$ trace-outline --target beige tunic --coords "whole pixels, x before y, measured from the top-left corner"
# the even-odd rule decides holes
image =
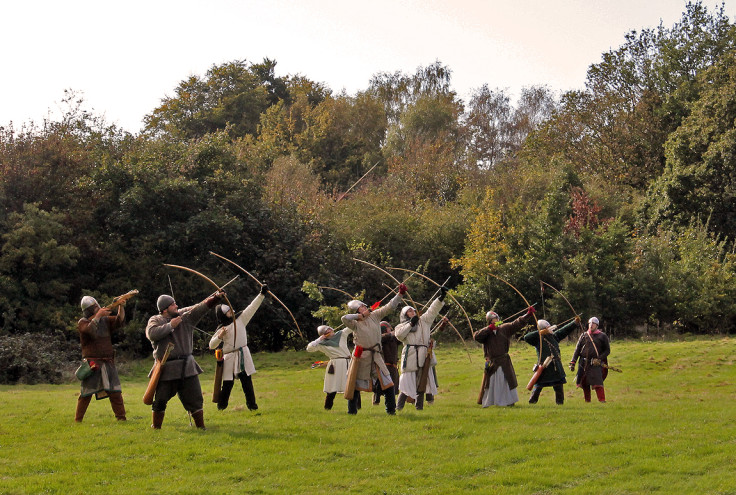
[[[444,303],[436,298],[425,313],[419,317],[417,324],[413,328],[409,321],[405,321],[396,326],[395,335],[404,345],[401,355],[400,377],[399,390],[406,395],[412,398],[417,399],[417,386],[420,374],[426,360],[428,347],[430,342],[432,325]],[[437,391],[434,375],[429,372],[426,393],[435,395]]]
[[[382,388],[386,389],[393,386],[390,374],[383,359],[381,344],[381,337],[380,322],[391,312],[396,310],[403,300],[399,293],[388,304],[372,312],[365,318],[360,320],[360,314],[350,314],[342,316],[342,322],[354,332],[354,344],[363,348],[362,356],[357,361],[358,368],[356,386],[357,390],[372,391],[372,375],[379,379]]]

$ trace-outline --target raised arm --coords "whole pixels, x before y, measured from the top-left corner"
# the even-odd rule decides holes
[[[535,347],[539,346],[539,334],[537,331],[533,331],[524,335],[523,340],[529,344]]]
[[[402,294],[398,292],[389,302],[388,304],[381,307],[374,311],[373,313],[379,320],[383,320],[388,314],[395,311],[403,301]]]
[[[355,323],[361,319],[361,315],[354,313],[342,315],[341,320],[345,326],[353,331],[357,328]]]
[[[432,303],[428,309],[420,318],[428,324],[431,325],[438,315],[440,311],[444,305],[444,303],[441,299],[437,298]]]
[[[263,292],[256,296],[250,304],[241,313],[237,318],[237,322],[239,326],[246,326],[252,318],[257,310],[260,306],[265,298],[266,297]]]
[[[576,322],[574,320],[559,328],[554,331],[554,335],[555,339],[559,342],[568,336],[576,326]]]
[[[415,331],[415,328],[411,324],[409,321],[402,323],[398,324],[394,329],[394,334],[397,339],[404,342],[405,340],[412,331],[413,327]]]
[[[317,339],[313,341],[308,343],[306,349],[307,352],[314,352],[318,351],[321,344],[322,339],[323,338],[319,337]]]

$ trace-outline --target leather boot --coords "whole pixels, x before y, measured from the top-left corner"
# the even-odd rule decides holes
[[[529,402],[531,404],[536,404],[538,400],[541,393],[542,387],[534,386],[532,390],[532,393],[530,397]]]
[[[91,400],[91,395],[86,397],[79,397],[76,408],[75,417],[75,422],[82,422],[87,409]]]
[[[418,393],[415,405],[416,410],[423,410],[424,400],[425,394],[423,393]]]
[[[243,372],[240,376],[241,383],[243,387],[244,393],[246,400],[246,405],[249,410],[253,411],[258,409],[258,405],[257,405],[252,381],[252,377],[244,373]]]
[[[384,391],[385,407],[387,414],[391,415],[395,415],[396,407],[396,399],[393,387],[390,387]]]
[[[331,410],[333,406],[334,403],[334,399],[336,395],[336,392],[331,392],[326,394],[325,400],[324,407],[327,410]]]
[[[584,387],[583,385],[584,401],[587,402],[591,402],[591,390],[589,386],[585,385]]]
[[[156,429],[161,429],[162,424],[164,419],[164,416],[165,412],[163,411],[160,412],[154,411],[152,413],[152,423],[151,428]]]
[[[195,425],[198,429],[206,430],[203,417],[203,410],[200,410],[193,413],[192,414],[192,418],[194,419]]]
[[[563,405],[564,403],[564,390],[563,385],[556,385],[554,386],[553,387],[555,392],[556,404],[559,405]]]
[[[595,389],[599,402],[604,403],[606,402],[604,387],[600,386],[601,387],[596,387]]]
[[[115,416],[118,421],[127,421],[125,408],[123,398],[121,393],[112,393],[109,397],[110,403]]]
[[[222,382],[222,385],[218,400],[218,410],[224,410],[228,407],[229,399],[234,384],[234,380],[226,380]]]
[[[360,398],[360,392],[356,390],[354,394],[352,399],[348,400],[348,414],[354,415],[357,414],[358,410],[358,405]]]

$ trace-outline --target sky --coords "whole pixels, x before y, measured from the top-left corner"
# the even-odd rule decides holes
[[[63,112],[64,90],[71,90],[84,99],[84,108],[135,134],[143,127],[143,117],[153,111],[166,96],[174,96],[177,84],[193,75],[204,76],[212,66],[236,60],[259,62],[266,58],[275,60],[277,76],[301,75],[330,87],[336,93],[354,94],[368,88],[371,77],[381,72],[413,74],[417,68],[439,61],[452,71],[452,87],[464,101],[484,84],[515,97],[524,86],[545,85],[557,92],[584,88],[588,66],[600,62],[602,53],[619,48],[627,32],[675,24],[685,11],[686,0],[376,0],[359,2],[348,0],[129,0],[125,2],[105,0],[22,0],[0,6],[0,127],[12,122],[16,131],[24,123],[55,119]],[[724,1],[726,16],[736,21],[736,0]],[[721,2],[703,0],[703,4],[712,12]]]

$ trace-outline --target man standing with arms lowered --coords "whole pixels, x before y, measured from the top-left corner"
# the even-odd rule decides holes
[[[152,408],[152,428],[160,430],[168,402],[173,396],[178,394],[184,408],[191,414],[197,428],[205,429],[203,414],[203,398],[198,375],[203,371],[192,355],[193,347],[193,332],[195,326],[207,312],[217,304],[223,295],[224,291],[219,291],[194,306],[185,308],[180,311],[173,297],[168,295],[160,295],[157,301],[158,314],[149,319],[146,329],[146,336],[152,342],[154,359],[161,360],[169,343],[174,343],[170,356],[164,364],[156,390]]]
[[[607,358],[610,353],[610,344],[608,336],[600,330],[598,318],[592,316],[589,320],[588,330],[580,335],[572,358],[569,364],[571,371],[575,371],[575,364],[580,358],[580,364],[576,377],[576,386],[583,389],[585,402],[591,402],[591,387],[595,390],[600,403],[606,403],[604,384],[608,369],[602,365],[607,365]]]

